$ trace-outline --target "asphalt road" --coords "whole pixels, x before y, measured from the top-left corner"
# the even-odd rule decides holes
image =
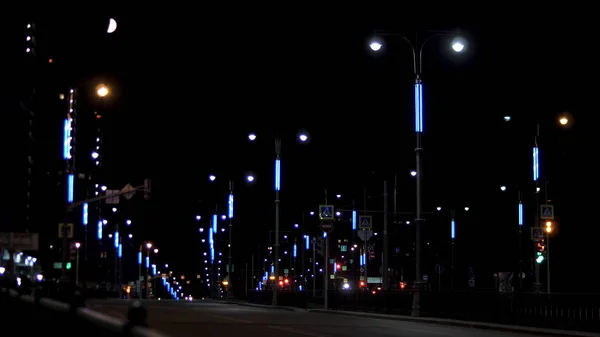
[[[204,301],[187,302],[161,301],[146,301],[144,303],[148,310],[148,322],[152,328],[159,330],[174,337],[199,336],[209,336],[246,337],[250,336],[273,337],[363,337],[367,336],[372,337],[434,337],[452,336],[469,337],[513,337],[533,336],[528,335],[488,330],[429,324],[354,317],[339,315],[304,312],[298,312],[224,304]],[[91,301],[88,306],[92,309],[112,316],[124,319],[130,302],[126,300]]]

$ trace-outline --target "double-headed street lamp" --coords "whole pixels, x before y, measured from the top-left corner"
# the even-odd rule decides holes
[[[412,316],[420,316],[422,277],[421,263],[422,251],[421,237],[422,209],[421,201],[422,197],[421,193],[422,175],[422,154],[423,150],[421,137],[424,129],[423,120],[423,113],[422,82],[421,78],[422,70],[422,60],[423,48],[433,37],[442,36],[455,36],[451,45],[452,49],[456,52],[463,52],[466,46],[466,42],[463,38],[457,37],[453,34],[448,32],[436,32],[429,32],[426,38],[420,41],[417,35],[414,42],[402,35],[398,34],[392,34],[390,35],[398,36],[408,43],[412,49],[413,61],[413,70],[415,77],[414,93],[415,105],[415,112],[416,152],[416,217],[415,221],[416,225],[416,278],[414,288],[414,293],[412,311]],[[380,51],[383,46],[383,41],[379,38],[374,38],[369,42],[369,47],[376,52]]]
[[[279,238],[280,216],[280,200],[281,178],[281,154],[282,138],[279,136],[275,136],[275,152],[276,156],[275,161],[274,179],[275,199],[275,242],[274,246],[275,254],[274,260],[275,266],[274,270],[275,274],[275,282],[273,288],[272,306],[277,306],[277,298],[278,288],[277,283],[279,279],[279,253],[280,247]],[[297,139],[299,142],[304,144],[309,142],[309,134],[301,130],[297,135]],[[255,141],[257,138],[256,134],[252,133],[247,136],[250,141]]]
[[[227,267],[228,279],[227,298],[233,298],[232,283],[232,274],[233,270],[232,259],[232,229],[234,213],[234,198],[233,189],[234,183],[230,178],[229,183],[228,208],[228,214],[224,220],[228,217],[229,221],[228,246],[228,263]],[[252,183],[255,178],[253,174],[247,174],[245,179],[248,183]],[[216,176],[211,174],[209,177],[209,181],[214,182],[216,181]]]

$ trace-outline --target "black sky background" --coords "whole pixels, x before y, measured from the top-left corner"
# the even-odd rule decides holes
[[[399,210],[414,211],[414,180],[408,175],[414,164],[413,80],[410,49],[399,38],[387,37],[384,52],[375,56],[366,46],[373,29],[391,30],[412,37],[420,29],[449,29],[460,32],[470,41],[467,52],[453,55],[447,38],[433,39],[424,49],[424,210],[471,207],[469,214],[458,214],[458,238],[464,258],[495,271],[508,270],[516,247],[516,187],[532,192],[531,153],[536,121],[541,121],[541,175],[549,180],[549,191],[560,223],[552,249],[555,291],[573,291],[572,274],[589,289],[598,230],[594,210],[597,183],[595,178],[597,66],[592,24],[581,18],[576,23],[568,17],[549,18],[476,16],[448,21],[435,14],[421,23],[387,15],[280,15],[215,12],[183,15],[179,9],[164,16],[127,12],[37,15],[39,38],[38,73],[40,103],[37,127],[39,173],[62,169],[59,153],[63,111],[53,99],[69,85],[82,85],[80,116],[103,108],[113,125],[107,139],[113,152],[104,154],[111,174],[109,185],[139,184],[145,177],[153,177],[153,201],[126,205],[128,216],[144,226],[132,229],[161,248],[161,257],[175,269],[193,273],[196,261],[183,259],[202,251],[195,214],[208,218],[218,200],[219,213],[225,213],[228,177],[236,181],[235,258],[244,260],[257,245],[265,245],[274,222],[273,189],[274,133],[283,136],[282,228],[291,228],[303,211],[314,210],[323,201],[324,191],[343,194],[342,204],[361,203],[364,186],[370,195],[380,195],[384,178],[391,184],[398,172]],[[24,203],[26,117],[7,112],[4,124],[6,188],[19,192],[5,199],[2,226],[8,228],[23,221]],[[60,221],[60,189],[38,191],[36,226],[43,233],[55,233],[55,223]],[[23,20],[11,26],[8,52],[18,60],[22,57]],[[449,225],[442,215],[428,220],[431,237],[440,240],[449,236]],[[101,106],[93,100],[94,83],[107,83],[114,94]],[[556,119],[567,111],[575,124],[567,130],[557,128]],[[297,145],[293,139],[300,128],[310,131],[311,144]],[[14,81],[27,82],[26,71],[6,66]],[[529,224],[533,222],[531,193],[522,192]],[[115,35],[104,34],[109,16],[120,24]],[[245,172],[253,172],[258,179],[251,187],[242,184]],[[248,144],[246,136],[250,130],[258,134],[257,143]],[[5,106],[15,109],[15,96],[8,95]],[[218,176],[216,187],[207,182],[211,172]],[[382,200],[375,198],[367,206],[381,208]],[[509,191],[502,193],[498,186],[507,184]],[[510,123],[503,122],[504,115],[513,116]]]

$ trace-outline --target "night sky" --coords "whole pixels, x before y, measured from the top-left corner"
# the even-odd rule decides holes
[[[79,113],[84,126],[94,110],[103,109],[111,122],[105,166],[112,173],[106,184],[119,188],[128,183],[139,186],[148,177],[153,179],[153,199],[146,203],[138,194],[127,208],[128,217],[144,226],[133,229],[161,248],[161,258],[183,272],[193,272],[200,246],[196,213],[207,219],[217,205],[220,214],[226,214],[227,179],[236,182],[235,257],[241,264],[258,245],[266,246],[268,231],[274,228],[273,183],[274,135],[283,138],[281,211],[283,231],[300,221],[302,212],[314,210],[323,202],[325,188],[331,198],[339,192],[343,197],[339,204],[363,206],[363,189],[367,187],[368,207],[381,210],[384,179],[392,192],[395,174],[398,178],[398,210],[414,212],[415,182],[408,172],[415,168],[412,59],[409,47],[398,37],[385,37],[385,47],[376,56],[368,48],[368,39],[376,29],[401,33],[412,39],[417,31],[442,29],[460,33],[470,42],[464,54],[453,54],[448,37],[433,38],[423,50],[424,116],[424,211],[457,209],[457,243],[462,257],[486,272],[511,270],[516,248],[518,186],[525,206],[527,225],[533,222],[532,150],[537,121],[540,125],[541,177],[548,180],[549,198],[555,206],[558,226],[552,248],[555,291],[573,291],[572,275],[588,289],[589,262],[597,256],[598,218],[593,212],[597,185],[595,158],[596,93],[597,70],[594,40],[584,19],[577,24],[564,20],[512,18],[427,21],[423,23],[369,15],[304,17],[230,14],[224,12],[181,15],[180,10],[165,17],[119,12],[35,17],[39,34],[38,63],[33,72],[23,64],[23,21],[12,24],[6,49],[19,67],[7,66],[11,83],[27,83],[30,73],[37,74],[38,116],[36,127],[38,185],[33,229],[53,236],[61,215],[60,186],[52,189],[55,172],[61,169],[61,123],[65,111],[59,104],[57,95],[76,83],[81,86]],[[3,124],[5,193],[1,223],[5,228],[23,228],[26,173],[27,116],[19,115],[17,89],[3,102],[7,112]],[[449,214],[428,216],[427,229],[430,240],[449,241]],[[113,94],[101,105],[92,94],[96,83],[106,83]],[[311,144],[299,145],[294,140],[299,130],[309,131]],[[119,25],[115,34],[105,34],[109,17],[114,17]],[[556,120],[566,112],[570,117],[570,128],[560,128]],[[91,143],[83,125],[78,133],[83,147]],[[256,175],[256,183],[247,187],[243,178],[249,171]],[[247,143],[248,131],[257,133],[257,143]],[[217,184],[209,185],[208,174],[217,174]],[[317,233],[316,223],[309,223],[310,231]]]

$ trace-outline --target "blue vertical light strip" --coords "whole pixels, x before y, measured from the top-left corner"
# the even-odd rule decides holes
[[[533,148],[533,179],[534,181],[538,181],[539,177],[539,150],[537,146]]]
[[[97,223],[97,236],[98,240],[101,240],[103,236],[103,224],[101,218]]]
[[[293,246],[293,257],[296,258],[297,256],[297,246],[295,243]]]
[[[352,230],[356,230],[357,228],[357,211],[353,210],[352,213]]]
[[[455,221],[453,218],[451,221],[451,239],[453,239],[454,240],[456,236],[456,228]]]
[[[233,193],[231,193],[229,194],[228,205],[228,218],[231,219],[233,218],[234,210],[234,198]]]
[[[146,256],[145,262],[145,266],[147,269],[150,268],[150,260],[149,256]]]
[[[211,263],[215,262],[214,261],[215,254],[214,247],[213,228],[209,228],[209,237],[210,251]],[[216,218],[216,215],[215,216]]]
[[[415,84],[415,130],[418,134],[419,133],[423,132],[423,116],[422,93],[422,85],[420,82]]]
[[[89,210],[88,207],[89,207],[87,202],[83,204],[82,219],[82,224],[85,226],[89,225],[88,224],[88,214]]]
[[[64,122],[63,139],[63,159],[70,159],[71,157],[71,126],[71,121],[68,117]]]
[[[121,258],[122,258],[122,244],[119,244],[118,247],[118,257]]]
[[[327,238],[327,233],[325,232],[323,232],[323,238]]]
[[[275,189],[276,191],[280,191],[280,184],[281,172],[281,168],[280,159],[276,159],[275,162]]]
[[[524,216],[523,211],[523,205],[524,204],[520,203],[518,205],[518,222],[519,226],[523,226],[523,220]]]
[[[68,203],[72,203],[74,199],[74,176],[73,174],[69,174],[68,177],[68,188],[67,195]]]
[[[217,232],[217,224],[218,218],[217,214],[214,214],[212,218],[212,226],[213,234]]]
[[[142,253],[140,250],[138,253],[138,265],[141,265],[142,263]]]
[[[274,265],[272,265],[271,264],[270,269],[271,274],[274,274]]]
[[[156,264],[152,264],[152,274],[153,276],[156,275],[157,268],[156,270]]]
[[[114,235],[114,247],[117,248],[119,247],[119,232],[115,232]]]
[[[305,235],[305,246],[306,250],[309,250],[310,248],[310,239],[309,235]]]

